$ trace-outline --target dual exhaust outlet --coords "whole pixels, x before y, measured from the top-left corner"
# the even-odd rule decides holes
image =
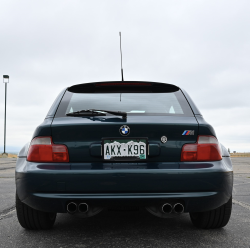
[[[169,203],[166,203],[162,205],[162,212],[168,214],[172,213],[176,214],[180,214],[184,212],[184,208],[183,204],[179,203],[176,203],[173,205]]]
[[[166,204],[163,204],[161,209],[163,213],[169,214],[172,213],[176,214],[180,214],[184,212],[184,208],[183,204],[179,203],[176,203],[173,205],[169,203],[164,203]],[[73,214],[77,212],[82,213],[86,213],[89,211],[89,207],[87,203],[80,203],[78,204],[74,202],[71,202],[67,204],[67,212],[71,214]]]
[[[73,214],[77,212],[83,213],[87,213],[89,211],[89,207],[88,204],[84,203],[80,203],[78,204],[74,202],[71,202],[67,204],[67,212],[71,214]]]

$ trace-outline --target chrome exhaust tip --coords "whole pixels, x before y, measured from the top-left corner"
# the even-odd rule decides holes
[[[167,214],[171,213],[173,208],[171,204],[167,203],[166,203],[162,205],[162,212],[165,213],[169,213]]]
[[[77,210],[77,204],[75,202],[71,202],[67,204],[67,212],[71,214],[75,213]]]
[[[89,209],[88,204],[84,203],[80,203],[78,206],[78,211],[81,213],[87,213]]]
[[[179,203],[176,203],[173,207],[173,209],[174,213],[179,214],[183,213],[184,212],[184,208],[183,204]]]

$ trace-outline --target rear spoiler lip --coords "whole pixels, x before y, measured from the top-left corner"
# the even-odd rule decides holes
[[[151,92],[155,91],[160,92],[175,92],[181,89],[178,86],[171,84],[157,82],[145,81],[103,81],[101,82],[93,82],[74,85],[71,86],[67,88],[67,90],[74,93],[95,92],[99,93],[100,92],[118,92],[122,93],[129,92],[140,92],[141,90],[144,92]],[[104,84],[109,84],[110,82],[110,85],[105,85],[104,87]],[[132,84],[134,83],[135,85]],[[143,85],[138,85],[141,84]],[[144,85],[147,84],[149,85]]]
[[[79,84],[73,85],[68,87],[69,90],[70,87],[84,85],[94,84],[111,83],[145,83],[156,84],[154,83],[160,84],[174,86],[179,88],[179,87],[173,84],[163,83],[163,82],[147,81],[137,81],[131,80],[133,81],[105,81],[91,82]]]

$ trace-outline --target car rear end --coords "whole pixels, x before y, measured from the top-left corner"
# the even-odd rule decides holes
[[[22,202],[35,209],[46,212],[75,213],[80,212],[88,217],[97,213],[103,208],[118,206],[137,206],[146,207],[151,213],[161,217],[171,213],[192,212],[201,212],[213,210],[228,202],[232,194],[233,175],[231,162],[229,156],[223,147],[219,144],[212,126],[206,123],[187,94],[176,86],[167,84],[147,82],[103,82],[77,85],[70,87],[60,94],[45,120],[36,130],[30,145],[24,148],[17,161],[16,176],[17,194]],[[126,117],[119,115],[119,111],[126,113]],[[115,111],[116,115],[104,111]],[[92,113],[87,111],[91,109]]]

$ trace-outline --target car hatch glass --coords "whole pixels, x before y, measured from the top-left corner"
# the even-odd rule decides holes
[[[186,100],[181,91],[166,93],[167,92],[161,93],[110,93],[74,93],[67,91],[64,96],[59,107],[57,112],[56,117],[61,117],[65,116],[69,113],[80,111],[83,109],[107,109],[111,111],[118,111],[125,112],[129,115],[165,115],[194,116]]]

